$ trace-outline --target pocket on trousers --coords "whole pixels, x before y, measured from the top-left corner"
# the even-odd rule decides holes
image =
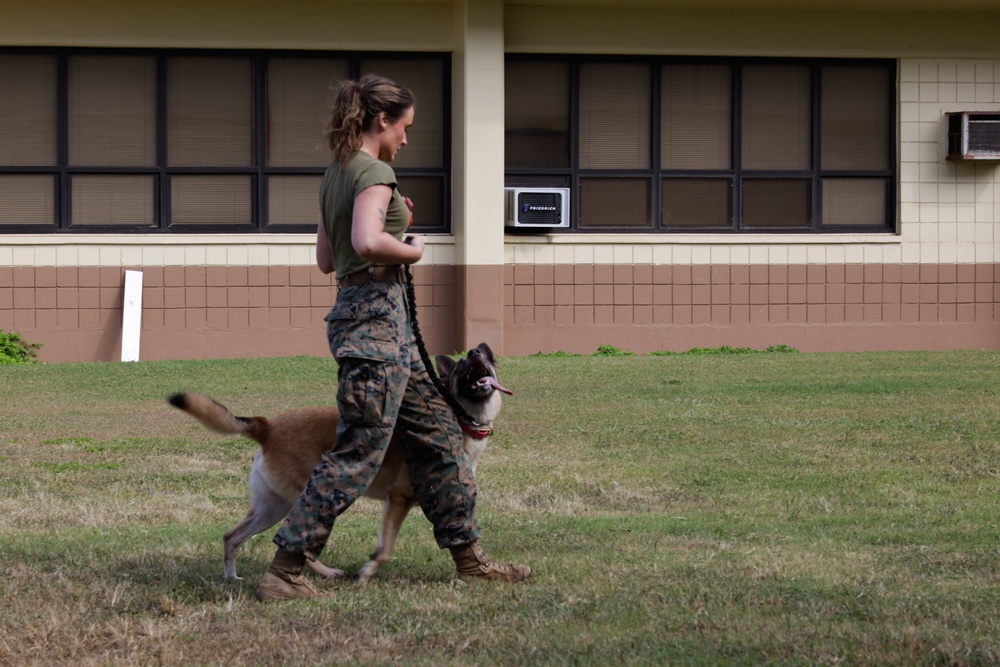
[[[388,310],[383,284],[373,283],[381,289],[371,288],[366,295],[354,294],[356,298],[365,298],[360,302],[340,298],[326,317],[328,325],[328,340],[331,352],[336,359],[355,358],[388,361],[398,361],[401,356],[401,347],[406,342],[402,335],[404,319],[400,320]],[[369,286],[363,285],[350,289],[359,290]]]
[[[385,364],[365,359],[346,358],[341,360],[338,399],[338,407],[342,418],[357,425],[372,426],[379,426],[384,424],[386,420],[385,411],[386,401],[389,390]]]

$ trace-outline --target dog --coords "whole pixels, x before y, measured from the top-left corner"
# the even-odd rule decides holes
[[[257,441],[260,445],[253,462],[249,479],[250,508],[245,517],[224,535],[224,577],[238,580],[235,560],[244,541],[271,527],[284,518],[301,493],[324,452],[334,447],[339,416],[337,407],[315,407],[292,410],[271,419],[263,417],[237,417],[219,402],[197,393],[177,393],[168,399],[172,405],[192,415],[210,429],[219,433],[240,435]],[[502,403],[501,393],[513,394],[497,381],[497,361],[487,343],[482,343],[457,361],[443,354],[436,357],[438,372],[447,389],[477,423],[472,425],[461,422],[464,452],[473,471],[486,448]],[[376,549],[355,577],[356,583],[365,583],[389,560],[404,519],[417,502],[404,460],[402,440],[393,434],[379,471],[364,495],[384,502],[381,527]],[[307,566],[322,577],[343,577],[344,571],[307,559]]]

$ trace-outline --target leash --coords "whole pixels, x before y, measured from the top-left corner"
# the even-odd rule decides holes
[[[484,430],[486,427],[475,420],[458,402],[438,375],[431,361],[418,325],[414,283],[412,273],[409,265],[403,264],[408,302],[408,309],[411,325],[422,362],[432,382],[439,393],[453,411],[460,422],[460,426],[465,430],[465,424],[471,425],[475,430]],[[405,241],[409,243],[410,237]]]

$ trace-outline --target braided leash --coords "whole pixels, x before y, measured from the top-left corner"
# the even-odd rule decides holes
[[[406,280],[406,289],[408,301],[408,309],[411,325],[422,362],[432,382],[442,397],[452,409],[459,420],[477,428],[482,426],[461,406],[437,374],[434,366],[431,361],[419,328],[417,316],[415,293],[413,277],[409,265],[403,263],[403,268]],[[406,237],[408,243],[410,237]]]

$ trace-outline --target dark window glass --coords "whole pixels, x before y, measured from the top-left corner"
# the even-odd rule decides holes
[[[666,65],[662,69],[661,132],[661,168],[666,169],[702,169],[723,170],[731,168],[732,159],[731,140],[732,91],[731,67],[727,65],[686,65]]]
[[[505,85],[507,92],[507,186],[568,185],[571,191],[571,230],[640,230],[728,232],[817,232],[843,230],[892,233],[895,195],[894,63],[885,60],[741,59],[540,57],[508,56]],[[561,101],[568,95],[568,109],[552,108],[559,148],[524,129],[543,125],[525,121],[533,95],[543,97],[550,77]],[[565,133],[569,150],[561,149]]]
[[[77,174],[72,177],[72,225],[77,226],[102,226],[127,227],[131,226],[152,227],[155,223],[154,203],[155,193],[155,179],[153,175],[137,174]]]
[[[54,56],[42,55],[12,55],[0,54],[0,165],[21,166],[54,166],[57,162],[57,61]]]
[[[253,164],[252,63],[249,58],[211,57],[176,57],[167,61],[167,166],[182,167],[248,167]]]
[[[673,178],[663,180],[663,192],[662,221],[664,227],[699,228],[712,228],[717,229],[730,227],[732,223],[732,184],[730,179],[706,178]]]
[[[156,59],[148,56],[71,56],[68,60],[68,157],[70,166],[156,167],[157,162],[156,130],[157,114]],[[152,209],[152,199],[147,208]]]
[[[743,226],[748,229],[787,228],[797,228],[806,229],[811,227],[811,181],[806,179],[746,179],[743,183]]]
[[[823,220],[825,225],[859,227],[885,225],[886,195],[887,182],[883,179],[855,178],[827,178],[822,181]]]
[[[857,67],[823,67],[822,72],[822,89],[821,140],[822,168],[826,170],[854,170],[865,169],[884,170],[889,168],[889,144],[891,137],[889,100],[890,74],[885,68]]]
[[[53,167],[57,165],[57,61],[54,56],[42,55],[0,54],[0,166],[21,167]],[[47,229],[56,227],[56,175],[37,173],[0,173],[0,227],[31,226]]]
[[[266,160],[269,167],[326,167],[330,162],[330,151],[321,142],[333,98],[334,87],[349,76],[349,61],[341,58],[279,58],[269,58],[267,66],[267,153]]]
[[[55,209],[55,176],[50,174],[8,174],[0,173],[0,227],[9,226],[31,225],[43,228],[52,228],[56,226]]]
[[[376,57],[366,54],[339,55],[314,52],[205,53],[135,50],[109,52],[36,49],[33,53],[0,53],[0,230],[7,232],[56,231],[313,231],[318,216],[319,184],[331,157],[322,139],[336,87],[345,79],[376,71],[414,90],[418,112],[406,147],[398,153],[393,167],[422,212],[421,231],[444,232],[449,228],[446,186],[450,177],[449,61],[446,55]]]
[[[811,119],[810,68],[803,66],[766,65],[743,67],[742,132],[742,168],[750,170],[801,170],[810,168],[811,152]]]
[[[171,177],[171,222],[176,225],[229,225],[248,226],[252,224],[252,180],[250,175],[232,175],[220,174],[200,175],[179,175]]]
[[[564,62],[514,62],[507,63],[505,77],[505,161],[508,168],[524,167],[528,168],[569,167],[569,65]]]
[[[651,228],[650,183],[649,179],[619,178],[582,178],[580,184],[580,226],[584,228],[635,228],[647,230]]]
[[[267,177],[268,197],[268,221],[271,226],[306,225],[316,225],[318,220],[319,204],[319,194],[322,176],[318,175],[288,175],[278,174]]]
[[[398,176],[400,193],[411,199],[413,203],[414,230],[419,231],[440,228],[445,218],[445,211],[444,207],[445,195],[443,179],[432,176]]]
[[[644,169],[650,166],[650,123],[651,105],[650,70],[648,65],[594,63],[581,66],[580,76],[579,131],[579,160],[581,169]]]

